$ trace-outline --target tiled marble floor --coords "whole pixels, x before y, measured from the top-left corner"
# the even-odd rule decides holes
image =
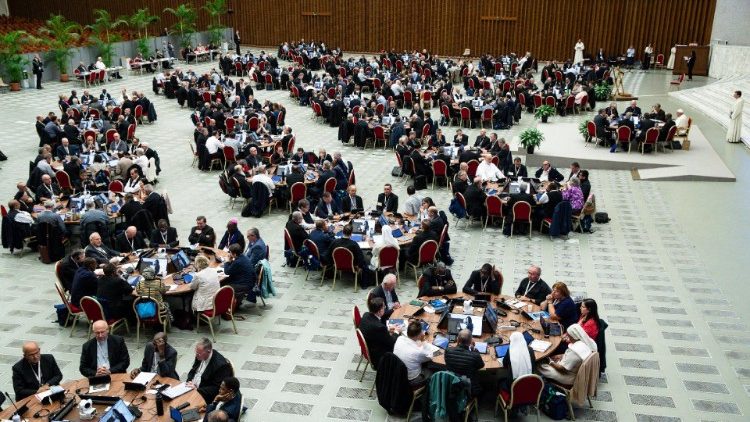
[[[740,271],[748,255],[742,247],[748,228],[732,224],[750,210],[739,184],[634,182],[625,171],[593,171],[591,178],[601,209],[608,211],[613,222],[598,226],[595,235],[573,235],[568,242],[552,242],[544,236],[504,238],[497,228],[451,228],[454,275],[462,281],[484,261],[501,267],[506,281],[504,293],[512,292],[530,263],[541,265],[544,280],[568,282],[574,292],[596,298],[610,326],[607,336],[609,368],[592,409],[578,409],[578,419],[609,421],[745,420],[750,412],[750,335],[742,317],[749,310],[740,293]],[[280,293],[266,308],[246,310],[247,320],[238,322],[239,336],[223,323],[216,348],[234,361],[252,421],[392,420],[367,393],[375,376],[369,374],[361,384],[355,370],[358,350],[351,326],[351,305],[363,303],[365,292],[354,294],[347,278],[332,293],[329,281],[320,287],[316,276],[308,281],[282,266],[281,231],[287,213],[277,211],[260,219],[240,219],[241,230],[255,226],[270,245],[274,277]],[[20,356],[20,343],[27,338],[39,341],[44,352],[55,353],[66,379],[78,377],[77,362],[85,335],[81,329],[73,337],[53,323],[52,305],[59,302],[53,287],[53,268],[39,263],[33,255],[13,256],[0,253],[0,333],[0,390],[10,390],[10,367]],[[169,191],[175,211],[173,223],[184,238],[196,215],[203,213],[218,231],[230,217],[239,216],[239,208],[230,209],[217,184],[217,173],[202,173],[191,167],[189,141],[192,131],[187,111],[161,97],[150,95],[159,115],[158,123],[138,128],[138,135],[161,153],[163,172],[157,189]],[[1,95],[0,132],[3,150],[11,159],[0,164],[2,198],[11,197],[16,180],[26,179],[28,161],[34,157],[37,139],[33,126],[34,116],[56,109],[56,95],[75,86],[48,83],[45,90]],[[288,110],[287,122],[295,129],[299,146],[311,149],[323,146],[330,152],[340,150],[354,164],[362,197],[372,205],[395,164],[392,153],[357,150],[337,143],[335,130],[314,122],[309,109],[291,104],[285,91],[258,91],[257,98],[283,102]],[[626,77],[626,89],[641,95],[644,106],[660,100],[668,111],[677,107],[665,94],[667,73],[631,74]],[[721,129],[705,117],[693,115],[739,180],[747,180],[750,157],[744,149],[721,145]],[[173,329],[169,339],[181,355],[177,371],[184,375],[192,364],[191,346],[197,334]],[[122,88],[150,90],[150,77],[130,77],[107,87],[112,93]],[[413,275],[404,274],[398,291],[402,297],[413,297],[416,291]],[[537,122],[525,113],[521,125],[500,134],[509,138]],[[446,210],[450,196],[445,190],[424,191]],[[140,359],[142,350],[132,335],[127,337],[133,363]],[[481,420],[492,420],[492,400],[482,402]],[[733,197],[733,208],[700,205]],[[405,184],[395,182],[395,192],[405,198]],[[553,163],[563,169],[570,163]]]

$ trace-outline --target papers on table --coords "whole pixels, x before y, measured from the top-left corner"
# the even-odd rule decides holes
[[[146,385],[158,374],[151,372],[140,372],[132,382],[144,385]]]
[[[370,245],[368,241],[360,241],[356,243],[358,244],[360,248],[366,249],[370,248]]]
[[[179,384],[168,388],[163,391],[163,394],[171,399],[178,397],[192,390],[192,387],[188,387],[185,382]]]
[[[35,396],[40,402],[45,398],[57,393],[64,391],[64,388],[58,385],[56,386],[52,386],[47,390],[43,392],[36,394],[35,395]]]
[[[519,301],[515,299],[510,299],[505,302],[516,309],[520,309],[526,306],[526,303]]]
[[[88,390],[89,394],[105,391],[108,391],[110,388],[110,383],[105,383],[107,384],[91,385]]]
[[[178,288],[178,285],[174,284],[173,284],[169,286],[169,291],[170,291],[174,290]]]
[[[442,349],[428,342],[424,342],[423,345],[426,351],[427,351],[434,356]]]
[[[551,342],[546,341],[537,339],[535,339],[528,345],[536,352],[544,353],[542,352],[544,352],[551,347]]]

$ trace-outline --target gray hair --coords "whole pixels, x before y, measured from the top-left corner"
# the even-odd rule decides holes
[[[203,350],[212,350],[212,344],[211,340],[206,337],[203,337],[196,342],[196,347],[200,346]]]
[[[260,238],[259,231],[257,228],[253,227],[253,228],[248,229],[247,234],[252,234],[254,235],[258,238]]]
[[[389,273],[390,274],[386,274],[381,284],[392,283],[396,284],[397,278],[395,274]]]
[[[300,211],[296,211],[292,213],[292,220],[296,223],[300,223],[303,219],[302,213]]]
[[[572,186],[580,186],[580,182],[578,178],[576,177],[574,177],[570,179],[568,183]]]
[[[458,334],[457,339],[458,344],[464,345],[468,345],[471,343],[472,337],[472,333],[470,330],[466,329],[461,329]]]

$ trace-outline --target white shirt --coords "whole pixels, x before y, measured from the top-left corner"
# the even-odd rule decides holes
[[[549,171],[545,170],[544,169],[539,177],[540,182],[541,181],[549,181]]]
[[[131,193],[136,192],[140,190],[140,179],[135,179],[129,178],[126,182],[124,186],[124,192],[129,193]]]
[[[211,154],[216,154],[219,150],[219,148],[223,148],[224,144],[216,137],[214,136],[210,136],[206,141],[206,147],[210,155]]]
[[[202,361],[201,362],[194,375],[192,381],[196,388],[200,386],[202,375],[212,357],[213,352],[211,350],[211,352],[206,360]]]
[[[149,166],[148,158],[144,155],[141,155],[133,161],[133,162],[139,166],[144,174],[146,173]]]
[[[106,69],[106,65],[101,61],[97,61],[95,64],[95,67],[98,69],[103,70],[101,69]]]
[[[421,367],[422,363],[430,361],[432,359],[432,355],[422,344],[411,339],[405,336],[399,336],[395,343],[393,352],[405,365],[407,369],[407,375],[409,380],[413,380],[419,376],[421,372]]]
[[[272,196],[272,194],[275,188],[275,185],[272,179],[266,174],[260,173],[253,176],[252,181],[253,183],[258,182],[265,184],[269,191],[269,196]]]
[[[476,176],[482,177],[482,181],[496,181],[504,178],[503,174],[495,164],[491,162],[489,163],[482,161],[478,166],[476,172]]]
[[[675,125],[679,128],[687,128],[689,119],[685,114],[682,114],[682,115],[676,118],[675,121]]]

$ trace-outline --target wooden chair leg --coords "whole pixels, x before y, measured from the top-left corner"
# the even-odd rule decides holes
[[[216,342],[215,333],[214,334],[213,323],[213,318],[209,319],[208,318],[208,322],[211,334],[214,341],[215,342]]]
[[[372,394],[374,390],[375,386],[375,382],[374,380],[371,388],[371,389],[369,393],[369,397],[372,397]]]
[[[362,382],[369,366],[369,361],[366,361],[366,364],[363,371],[361,376],[359,382]]]

